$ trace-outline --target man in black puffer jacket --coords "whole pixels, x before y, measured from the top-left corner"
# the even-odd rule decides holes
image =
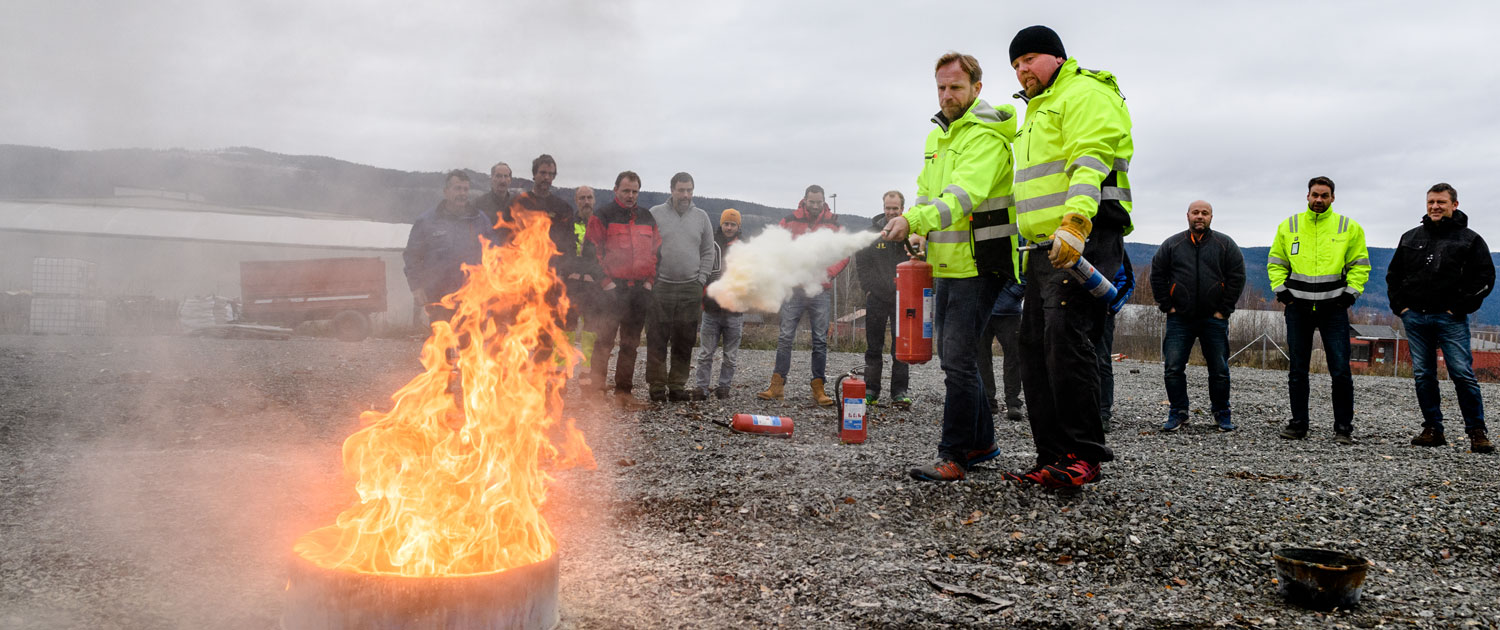
[[[909,259],[902,242],[878,240],[855,255],[856,270],[866,298],[866,326],[867,348],[865,354],[866,406],[876,406],[881,389],[884,344],[888,322],[894,335],[895,328],[895,278],[897,265]],[[895,358],[894,342],[891,351],[891,381],[890,402],[895,408],[906,409],[912,404],[908,394],[909,366]],[[904,194],[893,189],[883,195],[883,213],[872,220],[872,228],[879,233],[890,219],[901,215],[904,208]]]
[[[1446,444],[1436,369],[1436,350],[1441,349],[1456,392],[1473,453],[1493,452],[1493,447],[1487,436],[1481,392],[1473,370],[1468,315],[1478,309],[1494,285],[1495,269],[1487,243],[1468,226],[1467,216],[1459,210],[1456,190],[1449,184],[1439,183],[1429,188],[1422,225],[1403,234],[1387,272],[1388,294],[1392,311],[1400,317],[1408,336],[1418,403],[1424,419],[1422,432],[1411,443],[1420,446],[1441,446]]]
[[[1153,257],[1150,280],[1154,298],[1167,317],[1163,343],[1164,381],[1169,401],[1168,417],[1161,430],[1167,432],[1177,431],[1188,419],[1189,405],[1184,370],[1195,339],[1199,341],[1208,368],[1211,408],[1220,431],[1234,431],[1229,403],[1230,379],[1228,364],[1228,320],[1245,286],[1244,260],[1239,248],[1231,238],[1210,229],[1213,211],[1209,202],[1200,200],[1190,203],[1187,214],[1189,229],[1166,239]]]

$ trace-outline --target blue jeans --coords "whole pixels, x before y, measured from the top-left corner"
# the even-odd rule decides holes
[[[1169,416],[1185,420],[1190,412],[1185,370],[1195,339],[1201,345],[1209,376],[1209,393],[1214,419],[1219,422],[1230,417],[1230,373],[1228,363],[1228,319],[1219,319],[1211,316],[1193,317],[1175,313],[1167,315],[1165,333],[1163,340],[1164,382],[1169,402]]]
[[[700,389],[709,389],[713,370],[714,356],[721,342],[723,346],[723,360],[716,386],[727,388],[731,385],[735,373],[743,326],[743,313],[719,312],[712,312],[705,310],[703,314],[699,332],[699,344],[696,373],[696,386]]]
[[[1427,314],[1409,310],[1401,317],[1408,336],[1418,403],[1424,419],[1423,426],[1442,430],[1442,412],[1436,366],[1436,352],[1441,349],[1450,378],[1454,384],[1466,430],[1486,429],[1481,391],[1472,368],[1472,357],[1467,316],[1444,313]]]
[[[978,276],[970,278],[937,278],[934,282],[935,322],[941,330],[939,353],[940,365],[944,373],[945,395],[941,435],[938,450],[939,458],[960,462],[966,461],[968,452],[989,448],[994,442],[994,424],[978,365],[978,351],[992,308],[1005,280],[997,277]]]
[[[1309,423],[1309,368],[1314,329],[1321,333],[1331,380],[1335,433],[1352,433],[1353,405],[1352,373],[1349,366],[1350,352],[1348,309],[1334,306],[1324,301],[1316,310],[1310,302],[1298,301],[1285,308],[1285,317],[1290,364],[1288,374],[1289,397],[1292,415],[1290,427],[1305,430]]]
[[[805,313],[809,319],[812,345],[811,370],[813,379],[824,379],[827,359],[827,339],[832,307],[830,292],[824,291],[811,298],[798,288],[782,305],[780,312],[780,326],[773,372],[785,378],[790,369],[792,348],[797,328]]]

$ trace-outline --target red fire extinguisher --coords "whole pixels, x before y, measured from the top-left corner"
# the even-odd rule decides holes
[[[731,421],[727,426],[736,432],[760,434],[783,437],[791,437],[793,430],[793,420],[789,417],[748,414],[741,413],[733,416]]]
[[[863,372],[861,367],[839,377],[835,384],[835,390],[838,394],[838,408],[840,420],[840,428],[839,433],[841,441],[846,444],[859,444],[865,442],[867,435],[867,422],[865,396],[866,392],[866,384],[858,375]]]
[[[914,256],[911,260],[898,264],[895,281],[896,288],[895,358],[907,364],[922,364],[932,359],[933,317],[934,304],[932,266]]]

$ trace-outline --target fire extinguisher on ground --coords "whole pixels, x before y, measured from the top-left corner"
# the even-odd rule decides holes
[[[907,364],[922,364],[932,359],[932,352],[934,304],[932,266],[918,258],[913,250],[911,259],[897,265],[895,282],[896,288],[896,305],[894,339],[895,358]]]
[[[862,378],[863,368],[857,368],[839,376],[835,383],[835,391],[838,396],[839,434],[841,441],[846,444],[857,444],[865,442],[867,435],[867,409],[865,399],[866,385]]]

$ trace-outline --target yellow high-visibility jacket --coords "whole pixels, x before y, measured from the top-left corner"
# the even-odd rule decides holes
[[[928,134],[924,150],[925,165],[918,179],[918,196],[913,206],[903,213],[913,233],[927,237],[927,260],[933,267],[933,277],[965,278],[987,273],[1017,279],[1019,266],[1015,219],[1015,203],[1012,195],[1013,165],[1011,146],[1016,130],[1016,112],[1013,106],[994,107],[978,98],[965,114],[950,123],[940,112],[932,121],[939,126]]]
[[[1316,302],[1331,300],[1346,292],[1356,297],[1362,293],[1371,268],[1364,232],[1357,222],[1330,209],[1318,214],[1308,208],[1280,223],[1268,256],[1267,269],[1273,294],[1287,289],[1296,299]]]

